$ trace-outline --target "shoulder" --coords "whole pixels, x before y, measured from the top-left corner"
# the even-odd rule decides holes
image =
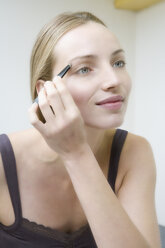
[[[27,141],[30,141],[33,136],[34,136],[37,131],[33,128],[29,128],[29,129],[19,131],[7,133],[5,133],[9,139],[11,143],[13,142],[18,144],[21,143],[27,143]],[[29,137],[29,139],[26,138]]]
[[[120,191],[121,187],[127,183],[133,181],[142,180],[139,178],[143,176],[144,180],[148,180],[151,182],[152,180],[153,186],[154,186],[156,178],[156,167],[153,153],[151,145],[149,141],[144,137],[130,132],[126,130],[122,130],[124,131],[122,132],[127,131],[127,133],[121,152],[119,161],[118,170],[115,186],[115,190],[117,194]],[[113,142],[117,129],[110,129],[112,130],[108,130],[108,139],[112,140]],[[120,142],[120,139],[117,141]]]
[[[10,133],[7,134],[8,137],[11,143],[15,148],[18,147],[19,149],[25,146],[27,146],[31,144],[34,140],[37,131],[35,129],[31,128],[29,129],[28,129],[16,132]]]
[[[144,137],[139,135],[133,134],[135,133],[128,132],[127,137],[127,145],[128,145],[134,149],[138,147],[139,149],[141,146],[142,145],[147,147],[151,147],[150,142]]]
[[[153,161],[153,154],[152,147],[149,141],[144,137],[130,132],[126,130],[123,130],[123,132],[127,131],[127,134],[125,139],[124,142],[121,154],[120,160],[122,159],[123,164],[125,161],[128,165],[129,160],[132,164],[133,160],[135,163],[138,159],[143,158],[144,160],[144,157],[149,159],[150,157]],[[112,141],[114,140],[117,130],[118,129],[111,129],[113,130],[108,130],[108,136],[106,137]]]
[[[32,149],[33,144],[34,146],[35,135],[35,131],[32,130],[34,129],[26,129],[28,130],[16,131],[18,132],[8,133],[7,135],[10,142],[15,155],[16,163],[18,164],[19,160],[22,160],[25,155],[26,153],[27,155],[30,148]],[[0,180],[3,184],[4,180],[3,179],[4,177],[4,170],[3,165],[1,151],[0,154]]]
[[[128,161],[140,164],[143,164],[143,167],[146,161],[148,165],[148,162],[152,162],[153,165],[154,157],[152,147],[150,143],[145,137],[128,132],[126,140],[124,147],[124,152],[125,156],[127,156]]]
[[[152,153],[152,148],[150,142],[144,137],[130,132],[126,130],[123,130],[123,132],[126,131],[127,133],[125,141],[123,147],[122,151],[122,155],[126,154],[127,155],[131,156],[135,158],[136,154],[137,156],[139,151],[141,153],[146,153],[146,151],[150,153]],[[108,137],[113,140],[116,133],[117,129],[111,129],[113,130],[108,130]]]
[[[128,132],[123,148],[121,155],[120,162],[121,167],[124,171],[124,176],[125,182],[130,180],[141,181],[141,183],[144,179],[144,182],[148,180],[153,186],[154,187],[155,186],[156,178],[156,168],[154,156],[151,144],[150,143],[145,137]]]

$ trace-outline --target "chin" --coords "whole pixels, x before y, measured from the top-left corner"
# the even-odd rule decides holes
[[[101,121],[101,119],[97,119],[96,121],[92,120],[94,121],[85,122],[85,125],[91,127],[99,129],[106,129],[104,130],[114,128],[120,127],[123,124],[124,120],[123,116],[117,117],[117,116],[113,118],[108,119],[110,120],[105,120]]]

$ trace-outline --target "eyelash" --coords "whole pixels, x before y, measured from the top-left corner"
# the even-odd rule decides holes
[[[125,67],[126,63],[125,61],[121,60],[117,61],[112,65],[114,66],[112,67],[117,67],[115,66],[114,65],[116,65],[118,63],[122,64],[121,63],[124,65],[120,66],[116,66],[119,68],[121,68]]]
[[[81,75],[86,74],[91,71],[91,69],[87,66],[85,66],[81,68],[76,71],[77,74],[83,74]],[[82,73],[81,71],[85,69],[89,70],[88,71],[88,72]]]

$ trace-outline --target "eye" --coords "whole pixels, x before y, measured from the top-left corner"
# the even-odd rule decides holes
[[[80,68],[77,72],[79,74],[86,74],[91,71],[89,67],[84,67]]]
[[[120,61],[118,61],[114,63],[113,67],[122,68],[126,65],[126,62],[122,60]]]

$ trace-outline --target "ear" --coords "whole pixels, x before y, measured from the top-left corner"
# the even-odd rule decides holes
[[[39,92],[44,86],[45,81],[41,80],[38,80],[36,84],[36,89],[38,95]]]

